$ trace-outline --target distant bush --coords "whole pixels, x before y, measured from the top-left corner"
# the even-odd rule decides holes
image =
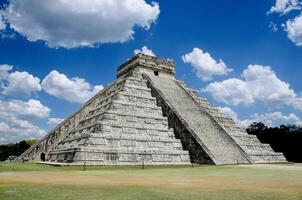
[[[0,161],[4,161],[6,160],[11,156],[18,156],[22,154],[25,151],[31,146],[38,141],[36,140],[29,140],[25,141],[21,141],[15,144],[10,144],[0,145]]]
[[[273,149],[278,152],[282,152],[287,159],[288,161],[297,162],[302,162],[302,127],[301,127],[294,125],[282,125],[279,127],[266,127],[263,123],[259,122],[256,122],[252,124],[246,129],[249,134],[256,135],[259,140],[263,143],[267,143],[270,144]]]

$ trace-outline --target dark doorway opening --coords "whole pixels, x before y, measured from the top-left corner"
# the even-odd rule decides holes
[[[46,158],[45,160],[45,153],[41,153],[40,156],[41,161],[45,162]]]
[[[157,76],[159,76],[159,72],[158,71],[154,71],[154,75]]]

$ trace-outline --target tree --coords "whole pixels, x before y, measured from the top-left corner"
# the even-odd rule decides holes
[[[282,125],[279,127],[267,127],[261,122],[253,122],[247,129],[248,134],[256,135],[258,139],[259,139],[261,143],[266,143],[270,144],[273,149],[278,152],[282,152],[288,161],[297,162],[302,162],[302,154],[299,152],[302,152],[302,127],[299,127],[295,125]]]

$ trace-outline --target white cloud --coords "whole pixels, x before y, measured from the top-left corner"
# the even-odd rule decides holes
[[[76,77],[74,77],[70,79],[63,74],[61,74],[57,71],[55,70],[53,71],[52,71],[46,76],[42,82],[42,87],[45,92],[58,98],[66,100],[70,102],[83,103],[93,96],[98,92],[103,89],[103,85],[97,85],[93,86],[84,79]]]
[[[17,71],[13,72],[9,72],[14,68],[12,66],[8,65],[0,65],[0,88],[2,88],[2,94],[7,96],[28,97],[32,94],[30,93],[41,91],[40,80],[39,78],[35,77],[27,72],[21,72]]]
[[[71,1],[61,0],[44,1],[36,0],[9,0],[9,4],[3,13],[4,16],[11,28],[25,37],[30,41],[37,41],[41,40],[46,42],[49,47],[60,47],[71,48],[83,46],[94,46],[101,43],[123,42],[133,38],[134,32],[134,27],[142,27],[148,30],[152,24],[156,21],[160,12],[159,5],[156,3],[149,4],[142,0],[75,0]]]
[[[274,13],[277,13],[286,14],[293,10],[301,9],[301,2],[298,1],[300,0],[276,0],[276,1],[275,5],[271,7],[270,12],[269,10],[268,14]]]
[[[190,63],[196,71],[197,76],[204,81],[210,80],[214,77],[212,76],[220,75],[224,75],[229,74],[227,73],[233,70],[231,68],[230,70],[222,60],[216,61],[216,60],[212,58],[210,54],[198,48],[194,48],[192,52],[184,55],[182,57],[183,62],[186,63]]]
[[[54,127],[61,123],[64,119],[58,118],[48,118],[48,123],[47,121],[48,125],[49,125]]]
[[[4,80],[5,78],[6,80],[9,75],[9,71],[11,71],[13,67],[9,65],[5,64],[4,65],[0,65],[0,81]]]
[[[251,95],[250,89],[246,82],[239,79],[231,78],[232,79],[228,79],[221,82],[215,82],[211,83],[202,90],[203,92],[207,92],[211,94],[214,99],[219,102],[222,102],[226,104],[233,105],[243,104],[247,105],[253,103],[254,103],[254,98],[252,93]]]
[[[0,122],[0,144],[15,143],[21,140],[34,139],[38,139],[42,137],[45,133],[45,131],[37,126],[25,120],[15,119],[15,121],[5,122]]]
[[[32,99],[31,99],[27,101],[16,100],[2,101],[0,99],[0,113],[3,117],[8,116],[6,117],[17,116],[27,116],[32,117],[43,118],[48,117],[51,110],[51,109],[43,105],[40,101]]]
[[[244,70],[243,75],[243,80],[234,78],[225,80],[221,82],[217,82],[211,83],[207,86],[202,91],[210,93],[216,101],[223,102],[226,104],[231,105],[245,104],[246,105],[253,103],[258,100],[264,103],[267,107],[272,108],[278,108],[284,106],[293,106],[294,108],[302,110],[302,99],[297,95],[293,89],[291,89],[289,84],[280,80],[277,76],[275,72],[269,66],[255,65],[249,65],[247,69]]]
[[[146,47],[148,46],[144,46],[140,49],[138,49],[134,50],[134,53],[135,55],[139,53],[151,56],[155,56],[153,57],[157,56],[153,53],[154,52]]]
[[[13,100],[8,103],[8,106],[9,110],[10,110],[21,115],[33,116],[41,118],[48,117],[51,110],[47,107],[41,104],[41,102],[37,100],[31,99],[29,101],[25,102],[18,100]]]
[[[11,73],[7,78],[7,84],[4,88],[2,92],[2,94],[9,96],[17,96],[21,97],[23,96],[28,97],[30,96],[32,92],[36,92],[41,91],[40,80],[39,78],[35,77],[27,72],[19,72],[18,71]]]
[[[50,109],[42,104],[37,100],[30,99],[29,101],[13,100],[3,101],[5,100],[0,100],[0,143],[8,143],[17,142],[21,140],[27,139],[38,138],[42,137],[45,133],[45,131],[37,126],[28,121],[31,118],[45,118],[49,116]]]
[[[262,122],[266,125],[271,127],[273,126],[277,126],[283,124],[294,124],[298,125],[302,122],[300,118],[293,113],[291,113],[288,115],[284,115],[283,113],[279,112],[267,112],[269,113],[259,114],[254,114],[248,119],[241,121],[242,124],[247,127],[248,126],[254,122]]]
[[[292,19],[287,20],[286,23],[281,24],[281,25],[287,33],[287,37],[296,45],[298,46],[302,46],[302,13],[299,13],[301,14]],[[276,12],[275,13],[287,14],[289,12],[293,10],[301,10],[302,8],[302,1],[298,0],[276,0],[276,4],[271,9],[268,13],[269,14]],[[278,30],[278,29],[277,25],[271,22],[269,26],[274,32]]]
[[[302,110],[302,97],[298,97],[294,99],[293,102],[293,106],[295,109]]]
[[[249,87],[250,93],[252,93],[255,99],[257,99],[263,102],[268,106],[273,106],[271,107],[286,105],[291,105],[294,98],[296,98],[296,94],[293,89],[291,89],[289,84],[280,80],[277,76],[275,72],[269,66],[255,65],[249,65],[247,69],[243,71],[243,76],[245,80]]]
[[[288,38],[294,43],[298,46],[302,46],[302,14],[300,14],[300,15],[291,20],[288,20],[284,26],[285,26],[285,30],[287,33]]]
[[[234,120],[236,124],[246,127],[250,125],[254,122],[262,122],[268,126],[277,126],[283,124],[294,124],[298,125],[302,124],[301,120],[298,116],[293,113],[287,114],[289,115],[284,115],[283,113],[278,111],[276,112],[267,112],[263,114],[255,114],[251,115],[249,119],[241,120],[238,118],[238,114],[229,107],[218,107],[218,108],[221,112],[223,114],[230,117]]]

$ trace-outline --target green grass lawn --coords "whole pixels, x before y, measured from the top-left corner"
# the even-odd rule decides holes
[[[302,200],[302,165],[296,164],[233,166],[212,166],[208,165],[180,166],[148,166],[143,170],[138,166],[87,166],[84,172],[82,166],[66,167],[58,167],[32,163],[0,163],[0,199],[10,200],[13,199],[23,200],[42,199],[62,199],[66,200],[89,199],[122,199],[184,199],[188,200],[195,199],[242,199],[246,200],[253,199],[270,199]]]

